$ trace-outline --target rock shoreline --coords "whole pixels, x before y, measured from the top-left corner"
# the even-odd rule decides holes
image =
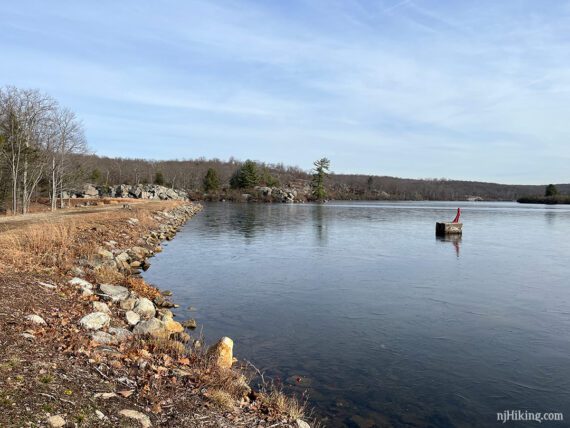
[[[74,277],[67,279],[67,284],[76,291],[79,300],[87,304],[89,310],[77,320],[80,334],[89,338],[89,346],[79,346],[77,352],[86,354],[97,371],[101,372],[108,367],[130,367],[129,374],[137,373],[134,381],[127,377],[120,381],[130,386],[124,393],[129,395],[152,383],[153,377],[170,379],[170,382],[181,384],[189,379],[200,378],[191,362],[193,358],[203,359],[204,368],[210,377],[213,369],[217,376],[227,376],[237,393],[240,398],[240,411],[249,418],[256,413],[269,413],[267,401],[258,393],[252,390],[238,370],[231,369],[236,361],[233,356],[233,341],[225,336],[208,349],[204,349],[201,340],[193,338],[190,333],[195,327],[195,320],[176,321],[170,309],[178,306],[168,298],[171,293],[162,292],[140,279],[140,271],[148,269],[150,265],[149,259],[162,250],[161,243],[166,240],[171,240],[186,222],[203,208],[197,204],[184,204],[171,209],[152,213],[150,218],[127,217],[124,227],[135,230],[147,221],[158,225],[137,239],[136,245],[121,246],[121,234],[113,239],[107,240],[93,253],[79,259],[71,271]],[[129,408],[121,410],[118,415],[104,415],[107,421],[129,420],[137,426],[150,427],[155,419],[152,414],[164,399],[151,408],[134,410]],[[213,403],[226,402],[227,410],[234,407],[227,404],[228,393],[211,386],[203,389],[205,399]],[[307,428],[308,424],[298,417],[286,417],[275,426]],[[65,420],[61,415],[53,415],[47,420],[48,426],[55,426]],[[28,320],[41,326],[47,323],[40,317],[31,313]],[[128,284],[119,285],[121,277],[127,279]],[[107,376],[111,379],[111,373],[107,371]],[[26,339],[35,340],[32,335]]]

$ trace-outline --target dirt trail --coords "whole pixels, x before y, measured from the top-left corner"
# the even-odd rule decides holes
[[[127,202],[122,201],[116,204],[110,204],[98,206],[91,206],[70,208],[51,212],[47,212],[33,213],[24,215],[12,216],[0,216],[0,233],[19,228],[32,224],[47,222],[60,222],[68,218],[89,214],[111,211],[124,210],[123,204]],[[133,210],[140,208],[151,208],[164,201],[156,200],[149,200],[142,202],[136,202],[128,201],[129,204]]]

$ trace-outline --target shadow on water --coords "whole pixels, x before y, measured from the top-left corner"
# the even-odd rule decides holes
[[[462,236],[460,235],[447,235],[445,236],[436,236],[436,240],[439,242],[444,243],[448,243],[452,245],[453,245],[457,257],[461,256],[460,255],[460,249],[462,240]]]

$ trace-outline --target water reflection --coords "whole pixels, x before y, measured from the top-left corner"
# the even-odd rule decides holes
[[[317,243],[321,246],[325,246],[327,241],[327,228],[326,226],[324,212],[326,208],[322,205],[316,205],[312,211],[313,226],[314,226]]]
[[[231,229],[236,230],[244,236],[248,240],[253,240],[255,236],[256,226],[256,206],[252,204],[246,204],[243,210],[234,210],[233,215],[230,220],[230,225]]]
[[[458,257],[460,256],[460,245],[462,240],[462,236],[460,235],[446,235],[444,236],[436,236],[436,240],[441,242],[444,243],[448,243],[452,244],[455,250],[457,258]]]

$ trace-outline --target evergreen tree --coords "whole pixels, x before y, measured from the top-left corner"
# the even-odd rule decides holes
[[[554,196],[558,195],[558,190],[554,184],[549,184],[546,188],[545,192],[545,196],[547,197]]]
[[[203,187],[205,192],[214,192],[218,190],[220,185],[220,181],[218,176],[216,170],[212,168],[209,168],[203,180]]]
[[[246,162],[235,172],[230,181],[230,186],[235,189],[247,189],[252,188],[258,185],[260,181],[260,176],[257,165],[254,161],[246,160]]]
[[[313,176],[312,180],[313,198],[318,201],[324,201],[327,195],[324,184],[325,184],[325,178],[329,175],[330,162],[327,158],[323,158],[314,162]]]

